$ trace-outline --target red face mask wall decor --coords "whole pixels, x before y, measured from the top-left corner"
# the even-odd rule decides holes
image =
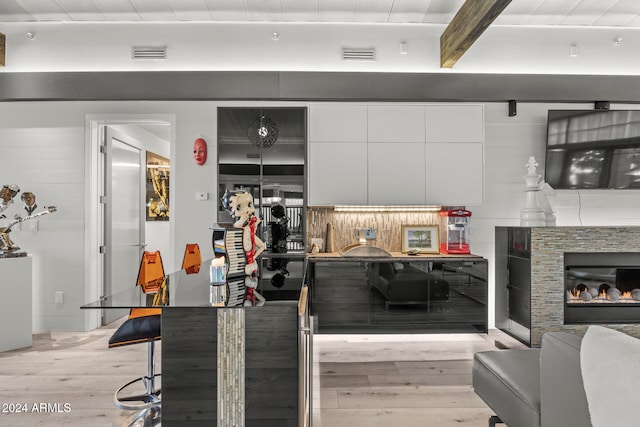
[[[193,150],[194,158],[197,165],[203,165],[206,163],[207,155],[207,148],[206,141],[202,138],[197,138],[194,143]]]

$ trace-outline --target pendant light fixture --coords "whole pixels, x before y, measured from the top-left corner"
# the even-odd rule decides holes
[[[278,139],[279,131],[277,124],[271,119],[263,114],[261,116],[252,121],[248,128],[248,138],[251,143],[255,145],[261,145],[264,147],[272,147]]]

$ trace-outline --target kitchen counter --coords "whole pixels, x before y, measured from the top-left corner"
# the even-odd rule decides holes
[[[307,260],[310,262],[321,262],[325,261],[338,262],[357,262],[361,261],[382,262],[394,261],[407,262],[415,262],[439,260],[463,261],[469,261],[484,260],[482,256],[471,254],[460,255],[454,254],[426,254],[410,255],[400,252],[390,252],[391,256],[344,256],[337,252],[331,252],[329,253],[307,254]]]
[[[309,395],[299,384],[301,369],[308,369],[308,359],[300,357],[302,334],[298,300],[282,300],[268,299],[262,307],[215,307],[211,300],[210,259],[202,261],[197,271],[183,269],[164,276],[165,291],[163,298],[149,298],[142,291],[140,286],[132,286],[126,290],[82,306],[83,309],[101,309],[156,307],[162,307],[161,365],[162,369],[162,425],[185,427],[208,425],[216,425],[221,414],[244,412],[245,425],[273,426],[301,425],[303,416],[299,410],[310,403],[300,402]],[[302,285],[302,274],[290,279]],[[130,354],[122,350],[121,355],[126,364]],[[220,369],[229,365],[233,369]]]

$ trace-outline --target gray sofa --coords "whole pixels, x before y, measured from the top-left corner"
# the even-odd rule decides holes
[[[410,265],[410,263],[390,262],[381,262],[379,263],[372,263],[372,285],[385,297],[385,307],[389,309],[389,305],[396,304],[426,304],[430,301],[437,300],[447,300],[449,297],[449,285],[447,281],[437,277]]]
[[[510,427],[591,427],[590,415],[582,378],[580,356],[581,338],[565,332],[549,332],[544,335],[540,349],[508,350],[489,351],[476,353],[473,360],[472,377],[474,390],[497,415],[489,418],[489,426],[494,426],[498,423],[503,423]]]

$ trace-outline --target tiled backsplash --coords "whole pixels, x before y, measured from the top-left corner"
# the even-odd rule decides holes
[[[336,252],[348,245],[359,242],[354,229],[372,228],[376,230],[377,237],[373,244],[391,252],[401,252],[402,225],[434,225],[439,224],[439,212],[337,212],[331,207],[308,207],[306,216],[307,224],[306,247],[311,250],[311,238],[322,238],[326,249],[327,224],[332,224],[333,230],[334,249]]]

